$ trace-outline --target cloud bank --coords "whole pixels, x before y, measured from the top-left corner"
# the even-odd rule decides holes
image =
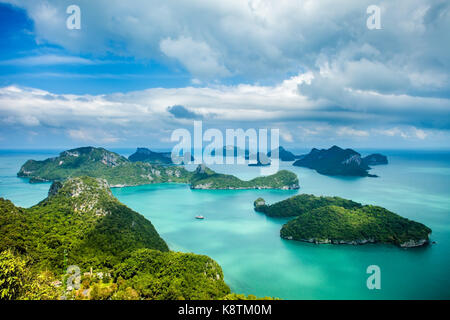
[[[152,1],[142,0],[127,2],[116,0],[78,1],[82,16],[82,30],[67,30],[65,9],[73,1],[26,1],[10,0],[3,1],[24,9],[34,24],[36,41],[63,47],[72,63],[86,64],[113,56],[129,58],[135,61],[154,61],[185,70],[191,75],[193,87],[175,88],[154,88],[133,92],[102,95],[61,95],[37,89],[11,86],[0,89],[1,122],[11,128],[49,128],[62,131],[71,139],[87,140],[97,136],[99,141],[118,142],[121,135],[142,136],[151,128],[156,129],[155,137],[162,142],[171,129],[189,124],[192,119],[203,119],[208,125],[219,127],[229,126],[280,127],[286,142],[305,141],[312,143],[337,139],[344,142],[375,144],[413,144],[447,146],[450,124],[450,2],[438,0],[416,0],[378,1],[381,11],[381,30],[369,30],[366,26],[366,8],[374,2],[369,0],[354,1],[312,0],[298,1],[234,0],[218,2],[203,0]],[[16,59],[15,63],[62,63],[56,55],[41,60],[30,57]],[[80,129],[89,132],[87,136],[80,135]],[[75,59],[76,55],[92,57]]]

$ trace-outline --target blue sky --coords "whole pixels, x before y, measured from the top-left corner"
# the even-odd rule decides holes
[[[201,119],[205,128],[280,128],[282,145],[293,148],[326,147],[336,144],[346,147],[387,148],[450,148],[450,7],[447,1],[419,0],[376,1],[381,10],[381,30],[369,30],[366,25],[368,15],[366,9],[374,1],[330,1],[298,1],[232,0],[224,2],[204,1],[64,1],[0,1],[0,148],[65,148],[86,145],[100,145],[108,147],[125,147],[146,146],[156,148],[171,147],[170,134],[176,128],[192,128],[192,121]],[[81,8],[81,30],[68,30],[66,7],[75,3]]]

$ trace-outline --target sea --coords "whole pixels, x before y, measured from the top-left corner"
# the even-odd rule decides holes
[[[113,189],[113,193],[120,201],[149,219],[172,250],[207,255],[217,261],[222,267],[226,282],[233,292],[286,299],[450,299],[450,151],[422,150],[375,150],[388,156],[389,165],[374,166],[370,172],[380,177],[376,178],[332,177],[321,175],[313,170],[291,166],[293,162],[281,162],[281,168],[293,171],[299,176],[300,190],[191,190],[187,184],[158,184]],[[312,244],[281,239],[279,233],[281,228],[289,219],[270,218],[253,210],[253,201],[261,196],[269,204],[285,199],[299,193],[342,197],[363,203],[382,206],[404,217],[423,223],[432,229],[431,244],[425,247],[404,249],[391,245],[370,244],[354,246],[350,245]],[[22,164],[29,159],[41,160],[57,155],[61,150],[0,150],[0,196],[10,200],[18,206],[29,207],[36,204],[47,196],[50,183],[29,184],[27,180],[16,176]],[[243,179],[249,179],[260,175],[260,168],[241,165],[215,165],[211,168],[218,172],[233,174]],[[367,282],[371,274],[369,266],[379,266],[380,289],[369,289]],[[110,149],[127,156],[134,151],[127,149]],[[373,150],[358,150],[365,156]],[[205,216],[203,220],[195,219],[199,215]]]

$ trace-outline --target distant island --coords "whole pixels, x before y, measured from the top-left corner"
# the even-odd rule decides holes
[[[230,156],[235,157],[242,155],[246,160],[250,160],[250,152],[248,149],[244,150],[234,146],[226,146],[222,148],[222,154],[225,158],[229,154]],[[258,151],[256,155],[257,159],[261,159],[261,161],[257,160],[257,164],[249,164],[249,166],[254,166],[267,165],[270,161],[271,155],[272,157],[273,149],[266,154]],[[278,149],[278,157],[280,161],[293,161],[297,158],[292,152],[288,151],[281,146]],[[212,150],[211,155],[215,157],[215,150]],[[266,157],[269,161],[265,161]]]
[[[129,156],[128,159],[132,162],[139,162],[137,161],[159,164],[172,164],[171,153],[169,152],[154,152],[147,148],[137,148],[136,152]]]
[[[367,157],[362,158],[362,159],[365,164],[369,166],[372,165],[384,165],[388,164],[388,160],[387,157],[381,154],[377,153],[366,156]]]
[[[258,153],[256,157],[256,163],[250,163],[247,165],[251,167],[255,166],[257,167],[264,166],[270,166],[271,164],[271,160],[266,154],[262,153]]]
[[[281,146],[280,145],[278,152],[278,156],[281,161],[294,161],[296,160],[296,156],[291,152],[285,149]],[[272,153],[272,151],[269,151],[268,153],[268,157],[271,157]]]
[[[420,223],[402,217],[381,207],[369,205],[365,205],[349,200],[337,197],[317,197],[313,195],[301,194],[268,206],[263,198],[258,198],[254,203],[255,211],[264,213],[269,216],[276,217],[296,217],[284,225],[280,231],[280,236],[285,239],[316,243],[349,244],[384,243],[396,245],[402,247],[415,247],[427,244],[431,233],[431,229]]]
[[[165,165],[169,165],[173,164],[172,158],[171,156],[171,152],[156,152],[151,150],[147,148],[137,148],[136,152],[129,156],[128,159],[132,162],[144,162],[148,163]],[[190,158],[191,162],[195,160],[191,154]]]
[[[52,184],[47,198],[38,204],[28,209],[20,208],[0,197],[0,263],[9,273],[0,275],[2,295],[2,299],[59,299],[64,295],[66,299],[93,299],[97,300],[118,299],[142,300],[148,299],[233,299],[236,295],[230,294],[230,290],[224,281],[221,267],[213,260],[207,256],[188,253],[171,252],[150,221],[121,203],[112,195],[106,180],[87,177],[79,177]],[[82,270],[81,286],[79,290],[73,289],[67,294],[63,277],[69,265],[76,265]]]
[[[216,173],[203,165],[199,165],[190,181],[192,189],[279,189],[286,190],[299,188],[299,183],[297,175],[292,172],[286,170],[282,170],[272,175],[260,177],[245,181],[231,175]]]
[[[84,147],[61,152],[59,156],[41,161],[29,160],[23,165],[17,175],[24,178],[29,178],[31,182],[58,181],[73,177],[86,175],[92,177],[105,179],[113,187],[133,186],[156,183],[187,183],[194,189],[298,189],[298,177],[292,172],[284,170],[272,175],[260,177],[247,181],[243,181],[232,175],[219,174],[201,165],[193,172],[188,171],[182,166],[167,166],[138,161],[134,162],[118,154],[102,148],[88,147]]]
[[[320,149],[313,148],[310,153],[301,157],[292,164],[295,166],[304,167],[316,170],[319,174],[334,176],[348,176],[371,177],[377,177],[367,172],[371,169],[369,165],[387,164],[387,157],[380,154],[373,154],[363,158],[359,153],[351,149],[343,149],[337,146],[334,146],[328,149]]]

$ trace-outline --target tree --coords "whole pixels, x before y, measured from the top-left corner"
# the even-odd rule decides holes
[[[22,293],[24,287],[26,276],[26,263],[23,259],[19,257],[14,255],[10,250],[4,250],[0,255],[0,299],[5,300],[10,300],[18,298]]]

